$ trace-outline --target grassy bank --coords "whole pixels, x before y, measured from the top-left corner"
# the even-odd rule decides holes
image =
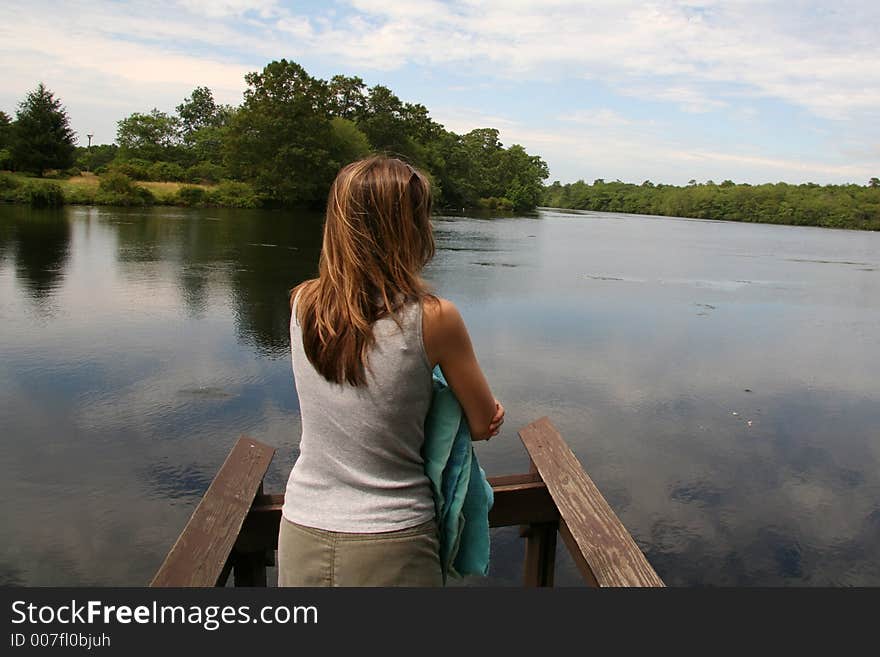
[[[99,176],[87,173],[65,178],[39,178],[8,172],[0,172],[0,201],[26,203],[36,206],[57,206],[66,204],[124,206],[165,205],[188,207],[213,207],[254,208],[262,206],[262,200],[252,187],[244,183],[232,181],[222,181],[216,184],[193,184],[174,182],[158,182],[136,181],[120,173],[110,173]]]

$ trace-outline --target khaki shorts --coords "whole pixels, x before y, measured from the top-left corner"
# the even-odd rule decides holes
[[[411,528],[381,533],[343,533],[308,527],[291,522],[282,516],[278,544],[278,587],[361,586],[371,587],[390,586],[443,586],[439,556],[439,542],[437,526],[434,519]]]

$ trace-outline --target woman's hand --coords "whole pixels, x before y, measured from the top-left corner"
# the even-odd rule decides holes
[[[500,431],[500,429],[504,422],[505,410],[502,404],[495,398],[495,404],[496,408],[495,413],[489,427],[489,438],[496,436]]]

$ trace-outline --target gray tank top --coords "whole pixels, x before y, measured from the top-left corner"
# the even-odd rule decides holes
[[[300,453],[288,480],[282,514],[290,521],[311,527],[340,532],[374,533],[408,528],[430,520],[435,514],[433,497],[421,454],[424,437],[424,424],[432,396],[432,370],[423,347],[421,303],[408,303],[400,312],[400,328],[390,316],[374,322],[375,342],[369,356],[366,385],[354,386],[329,382],[317,372],[305,354],[294,301],[290,327],[293,370],[302,419]]]

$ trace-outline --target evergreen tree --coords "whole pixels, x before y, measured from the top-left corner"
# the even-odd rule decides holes
[[[0,110],[0,149],[9,148],[12,136],[12,119],[4,112]]]
[[[61,102],[40,82],[36,89],[30,93],[20,105],[14,125],[12,143],[12,159],[18,169],[36,173],[41,176],[47,169],[65,169],[73,164],[76,136],[69,124],[69,117]]]
[[[0,110],[0,170],[6,169],[11,166],[11,145],[13,130],[13,126],[11,118],[4,112]]]

